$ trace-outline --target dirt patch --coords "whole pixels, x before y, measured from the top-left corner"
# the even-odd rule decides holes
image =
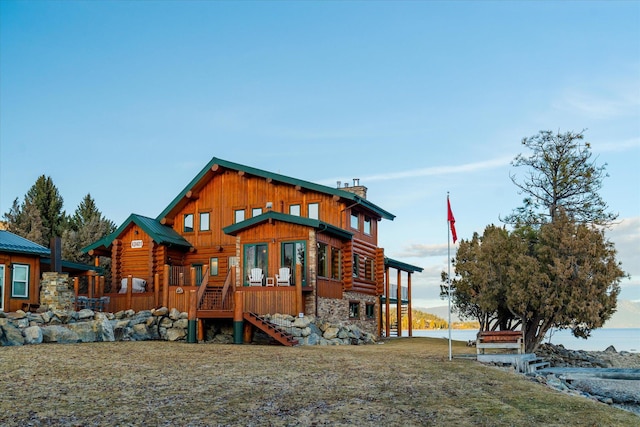
[[[378,345],[289,348],[274,346],[131,342],[0,347],[1,425],[69,425],[154,425],[215,426],[219,425],[276,426],[319,425],[392,425],[413,426],[436,425],[637,425],[637,416],[600,403],[561,394],[513,373],[499,371],[467,359],[449,360],[446,340],[423,338],[390,339]],[[454,354],[469,353],[465,343],[454,343]]]

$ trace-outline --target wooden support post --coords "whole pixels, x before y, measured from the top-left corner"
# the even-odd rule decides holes
[[[180,272],[179,275],[178,285],[180,286],[184,286],[184,273],[182,272]]]
[[[408,286],[408,336],[412,338],[412,320],[413,320],[412,316],[412,312],[411,291],[411,275],[412,275],[409,271],[407,280]]]
[[[401,307],[402,309],[401,277],[401,270],[397,269],[397,307],[396,305],[397,310],[397,336],[400,337],[402,336],[402,312]]]
[[[160,292],[159,275],[157,272],[154,276],[154,306],[158,308],[160,301]]]
[[[74,308],[76,312],[77,310],[77,300],[79,293],[79,279],[78,277],[74,277],[73,279],[74,293],[75,296],[74,301]]]
[[[103,297],[104,296],[105,282],[105,278],[104,276],[100,276],[98,277],[99,281],[99,297]]]
[[[169,302],[169,286],[170,266],[167,264],[164,265],[163,282],[163,287],[162,291],[163,295],[163,300],[162,305],[167,308],[168,308]]]
[[[297,313],[295,313],[296,317],[299,313],[304,313],[304,300],[302,294],[302,267],[300,264],[296,264],[296,281],[295,285],[296,289],[296,307]]]
[[[390,271],[389,267],[386,267],[385,276],[385,293],[384,291],[385,297],[385,336],[388,337],[390,336],[390,317],[389,319],[390,309]]]
[[[195,286],[199,285],[196,283],[196,269],[193,267],[191,267],[190,270],[190,281],[189,285],[191,286]]]
[[[199,318],[197,320],[197,338],[198,342],[203,341],[204,341],[205,338],[204,333],[204,320]]]
[[[197,292],[194,288],[189,291],[189,303],[188,316],[188,320],[187,343],[197,343],[196,334],[196,326],[197,304]]]
[[[128,274],[127,279],[127,284],[126,301],[126,305],[127,309],[133,309],[132,304],[133,281],[133,276]]]
[[[88,297],[93,299],[94,295],[95,276],[94,274],[96,273],[92,273],[92,274],[88,276]]]
[[[234,328],[234,344],[243,344],[243,313],[244,309],[243,305],[244,293],[243,291],[236,291],[234,294],[234,314],[233,318]]]

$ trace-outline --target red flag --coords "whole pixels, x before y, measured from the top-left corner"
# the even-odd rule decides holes
[[[447,197],[448,213],[448,221],[450,225],[452,235],[453,239],[453,243],[455,244],[457,240],[457,235],[455,227],[455,219],[451,209],[450,203],[448,198]]]

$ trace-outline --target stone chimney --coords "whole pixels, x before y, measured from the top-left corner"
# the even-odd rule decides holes
[[[353,185],[351,186],[346,182],[344,183],[344,187],[340,189],[351,192],[357,195],[363,199],[366,199],[367,189],[367,187],[360,185],[360,181],[359,178],[354,178],[353,181]]]

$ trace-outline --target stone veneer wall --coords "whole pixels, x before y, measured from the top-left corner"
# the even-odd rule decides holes
[[[40,305],[48,308],[52,310],[70,310],[73,308],[74,296],[73,288],[69,279],[68,273],[44,272],[40,284]]]
[[[343,299],[318,298],[318,317],[328,322],[342,324],[347,323],[355,325],[361,330],[377,336],[377,320],[379,317],[378,297],[370,295],[354,292],[344,292]],[[355,319],[349,318],[349,305],[350,301],[359,301],[360,307],[359,313],[360,315],[359,319]],[[375,314],[373,319],[366,319],[366,303],[374,304],[375,310]]]

